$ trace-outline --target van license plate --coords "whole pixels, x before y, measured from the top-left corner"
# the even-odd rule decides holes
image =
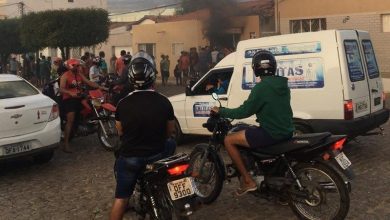
[[[170,195],[172,200],[175,200],[183,198],[194,194],[194,191],[191,179],[188,177],[185,178],[169,182],[167,185],[169,190]]]
[[[338,163],[341,167],[341,168],[345,170],[346,169],[352,164],[345,154],[342,152],[340,152],[335,158]]]
[[[32,148],[30,143],[26,142],[27,143],[22,143],[13,145],[5,146],[3,148],[4,155],[9,155],[16,154],[28,151],[30,151]]]

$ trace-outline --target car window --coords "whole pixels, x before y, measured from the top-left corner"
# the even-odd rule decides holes
[[[371,79],[379,77],[379,70],[376,59],[372,44],[370,40],[363,40],[362,43],[365,56],[365,59],[367,66],[369,77]]]
[[[356,40],[345,40],[344,43],[345,50],[347,61],[350,79],[352,83],[353,82],[364,80],[365,78],[362,65],[362,61],[359,50],[358,43]]]
[[[0,82],[0,99],[14,98],[28,96],[39,94],[39,91],[26,82],[21,80],[17,81],[12,81]]]
[[[202,81],[197,84],[193,91],[194,91],[193,95],[208,95],[214,92],[218,94],[227,94],[227,92],[230,82],[233,71],[233,68],[229,68],[227,69],[221,69],[212,71],[202,79]]]

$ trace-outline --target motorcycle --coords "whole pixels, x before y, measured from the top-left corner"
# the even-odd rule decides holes
[[[347,157],[342,151],[346,136],[342,135],[333,135],[329,132],[321,133],[304,134],[292,137],[291,139],[275,145],[258,149],[242,148],[240,150],[245,166],[257,184],[257,190],[249,193],[258,197],[288,205],[299,219],[344,219],[348,214],[350,203],[349,194],[351,190],[350,182],[353,177],[353,172],[351,168],[351,163]],[[208,144],[196,145],[190,156],[191,172],[194,172],[196,190],[203,203],[209,204],[216,200],[221,192],[224,180],[230,181],[237,176],[240,180],[240,175],[234,164],[224,164],[221,154],[225,136],[231,132],[235,132],[251,125],[241,124],[232,125],[232,120],[221,117],[217,114],[212,114],[203,126],[213,133]],[[213,97],[221,105],[217,94],[213,93]]]
[[[111,92],[104,93],[99,90],[89,90],[83,87],[83,92],[77,95],[80,97],[88,100],[89,109],[83,108],[77,119],[76,119],[78,123],[74,123],[74,128],[69,138],[73,139],[76,136],[87,136],[94,133],[98,133],[98,139],[105,150],[112,152],[117,145],[119,138],[115,125],[115,115],[116,107],[110,103]],[[46,84],[41,92],[48,96],[58,103],[60,107],[60,113],[62,108],[62,99],[54,91],[54,86],[59,80],[58,78]],[[66,123],[66,116],[61,113],[61,126],[63,130]],[[80,121],[84,121],[84,123],[79,123]]]
[[[197,198],[195,191],[193,179],[188,169],[189,165],[189,155],[182,153],[158,161],[147,165],[143,174],[138,180],[134,192],[129,201],[129,208],[134,211],[140,219],[145,219],[148,214],[150,219],[157,220],[164,220],[179,219],[184,220],[189,219],[189,216],[200,207],[200,202]]]

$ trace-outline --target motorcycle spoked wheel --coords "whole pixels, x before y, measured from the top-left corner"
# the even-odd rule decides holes
[[[110,151],[114,151],[114,150],[119,143],[119,138],[115,125],[115,120],[111,118],[108,120],[103,120],[102,123],[107,133],[108,138],[105,137],[103,130],[99,122],[98,127],[98,138],[101,144],[105,150]]]
[[[288,192],[289,194],[289,204],[294,213],[301,219],[320,220],[333,219],[338,220],[345,219],[348,213],[350,203],[349,192],[345,183],[338,173],[332,169],[322,164],[316,163],[312,164],[299,164],[293,168],[305,191],[299,191],[298,186],[295,184],[291,186]]]
[[[190,159],[190,169],[194,176],[194,182],[196,187],[195,192],[200,199],[202,203],[206,204],[210,204],[215,201],[220,194],[222,190],[223,184],[223,180],[224,182],[222,171],[218,170],[217,162],[213,159],[216,158],[208,154],[205,162],[203,166],[202,165],[202,160],[205,152],[200,148],[196,148],[191,152]],[[200,171],[201,166],[202,168],[202,173]]]

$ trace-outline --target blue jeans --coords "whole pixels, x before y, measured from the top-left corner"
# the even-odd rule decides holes
[[[176,144],[174,140],[168,139],[165,144],[165,150],[162,152],[149,157],[126,157],[120,156],[116,159],[114,167],[114,171],[117,184],[116,183],[116,187],[115,198],[119,198],[123,199],[128,198],[132,195],[138,178],[143,174],[146,165],[167,157],[173,155],[176,149]]]

